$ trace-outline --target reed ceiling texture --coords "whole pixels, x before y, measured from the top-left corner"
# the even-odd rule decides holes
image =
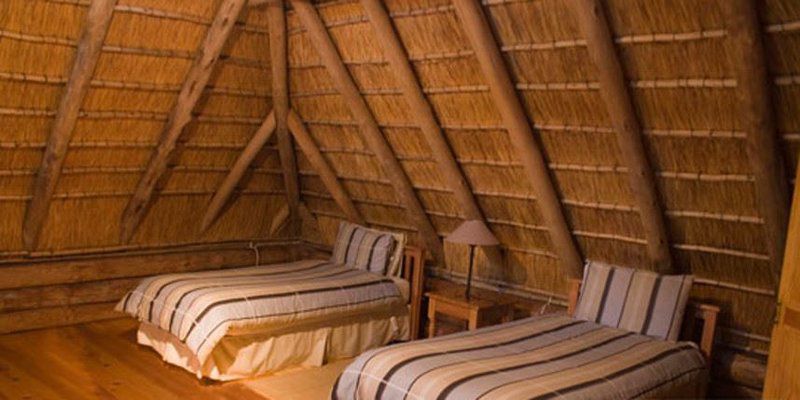
[[[664,205],[671,248],[678,269],[698,276],[694,297],[723,305],[723,339],[729,347],[764,353],[768,347],[775,288],[754,186],[754,173],[745,148],[743,115],[735,98],[736,80],[728,31],[720,0],[607,0],[607,13],[643,131],[646,151],[655,172],[658,192]],[[635,266],[647,265],[646,239],[595,70],[575,18],[567,1],[546,0],[524,1],[484,1],[483,4],[519,95],[540,140],[573,234],[585,258]],[[564,281],[533,191],[511,143],[480,68],[450,0],[393,0],[384,2],[426,95],[481,208],[508,255],[501,272],[483,268],[483,278],[539,294],[564,294]],[[461,213],[406,102],[363,7],[357,0],[317,3],[317,9],[350,72],[413,185],[438,233],[444,236],[460,222]],[[363,215],[373,225],[410,231],[416,230],[369,149],[362,140],[357,125],[296,14],[289,11],[290,100]],[[800,4],[790,0],[764,1],[761,18],[774,88],[781,155],[791,176],[798,161],[800,80]],[[320,223],[323,241],[331,243],[341,213],[307,161],[298,153],[303,198]],[[467,257],[462,249],[448,248],[449,271],[464,274]]]
[[[737,101],[734,53],[721,0],[605,0],[606,12],[629,86],[666,219],[671,250],[677,269],[697,276],[694,296],[723,306],[723,345],[763,355],[767,351],[776,289],[754,182],[754,170],[746,149],[744,116]],[[90,90],[85,99],[40,247],[48,251],[118,245],[119,217],[149,159],[188,70],[220,1],[119,0]],[[519,97],[541,145],[570,229],[584,258],[632,266],[648,266],[647,240],[595,70],[572,9],[566,0],[489,0],[482,3]],[[512,144],[481,69],[450,0],[386,0],[386,6],[415,73],[480,208],[506,252],[505,265],[490,269],[481,261],[479,276],[485,281],[534,294],[564,298],[565,281],[533,188]],[[230,208],[207,235],[200,235],[198,216],[271,106],[271,81],[266,7],[249,7],[239,21],[179,147],[158,199],[133,240],[140,245],[262,237],[286,199],[276,147],[268,144]],[[58,102],[67,78],[88,0],[7,0],[0,2],[0,188],[0,251],[20,252],[22,218]],[[416,226],[369,146],[291,3],[287,15],[290,102],[363,217],[373,226],[416,233]],[[359,0],[315,3],[330,36],[439,235],[444,236],[461,222],[462,209],[443,176]],[[763,0],[760,18],[766,48],[782,159],[792,177],[797,163],[800,131],[800,3],[793,0]],[[318,223],[304,225],[304,235],[309,241],[330,244],[343,214],[303,152],[296,150],[302,200]],[[467,258],[463,249],[448,245],[446,273],[463,274]]]
[[[105,42],[78,120],[37,252],[56,252],[79,249],[112,247],[119,244],[120,216],[152,154],[187,73],[221,1],[118,0]],[[242,14],[194,112],[194,119],[185,130],[156,201],[131,244],[135,247],[265,237],[272,216],[284,201],[282,178],[274,146],[265,149],[250,178],[243,183],[229,210],[207,234],[199,234],[199,218],[216,189],[271,107],[271,85],[266,10],[251,9]],[[3,0],[0,4],[0,117],[0,250],[5,256],[22,253],[21,223],[58,105],[70,72],[89,0]]]

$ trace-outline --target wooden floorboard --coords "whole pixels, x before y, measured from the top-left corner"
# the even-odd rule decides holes
[[[27,332],[0,336],[0,399],[193,399],[244,400],[265,398],[247,388],[243,382],[216,383],[202,382],[188,372],[163,362],[155,352],[136,343],[136,322],[127,318],[67,327]]]

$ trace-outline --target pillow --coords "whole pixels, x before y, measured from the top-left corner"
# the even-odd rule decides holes
[[[340,225],[333,251],[332,262],[375,273],[394,276],[397,272],[393,264],[395,259],[398,240],[394,234],[371,229],[355,224],[343,221]],[[402,256],[402,248],[400,248],[400,259]]]
[[[581,292],[575,311],[576,318],[649,336],[672,341],[677,340],[693,280],[692,275],[661,275],[654,272],[608,265],[589,261],[585,268]]]

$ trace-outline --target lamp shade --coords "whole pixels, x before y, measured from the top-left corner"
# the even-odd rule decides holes
[[[452,243],[466,244],[480,246],[494,246],[499,244],[498,240],[483,222],[476,220],[469,220],[464,222],[455,230],[446,237],[445,240]]]

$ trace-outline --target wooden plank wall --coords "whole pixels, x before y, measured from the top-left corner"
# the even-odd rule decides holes
[[[256,253],[248,247],[249,242],[231,242],[226,243],[186,246],[155,250],[31,260],[0,262],[0,334],[124,317],[113,310],[115,303],[144,276],[174,272],[194,271],[254,265]],[[260,264],[264,264],[290,260],[295,242],[259,242]]]

